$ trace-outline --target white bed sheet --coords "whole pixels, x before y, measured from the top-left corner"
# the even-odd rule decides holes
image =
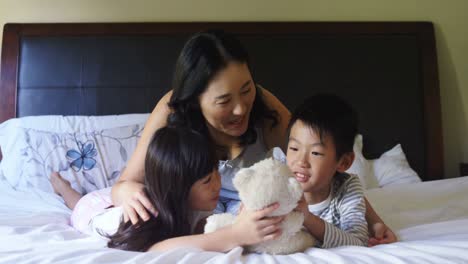
[[[325,263],[468,263],[468,188],[468,177],[463,177],[438,181],[419,183],[382,189],[372,189],[367,192],[367,196],[378,212],[395,231],[400,238],[400,242],[386,245],[380,245],[372,248],[347,246],[327,250],[312,248],[302,253],[280,256],[275,256],[264,254],[243,254],[242,248],[238,247],[225,254],[214,252],[204,252],[194,248],[183,248],[164,253],[153,252],[147,253],[129,252],[106,248],[105,242],[99,238],[81,234],[68,225],[71,211],[63,205],[58,196],[32,189],[12,190],[5,181],[0,181],[0,263],[176,263]]]

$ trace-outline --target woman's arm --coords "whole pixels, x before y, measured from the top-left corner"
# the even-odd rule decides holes
[[[290,111],[270,92],[261,87],[263,96],[265,103],[269,109],[277,111],[279,119],[279,123],[275,127],[271,128],[271,123],[266,121],[263,131],[265,142],[268,149],[279,146],[285,153],[287,142],[287,130],[291,115]]]
[[[245,210],[241,210],[234,224],[217,230],[211,233],[171,238],[155,244],[148,251],[164,251],[180,247],[194,247],[209,251],[226,252],[237,246],[251,245],[271,240],[276,238],[281,234],[280,223],[284,220],[284,216],[280,216],[268,218],[266,216],[278,208],[278,203],[261,210],[252,212]]]
[[[144,163],[147,149],[152,137],[156,130],[166,125],[167,120],[170,110],[167,104],[173,92],[169,91],[159,101],[148,119],[146,123],[141,137],[138,142],[137,146],[121,176],[112,189],[112,200],[115,206],[122,206],[124,213],[124,218],[126,222],[129,218],[133,224],[138,223],[138,216],[145,221],[149,219],[148,210],[154,214],[157,214],[143,190],[144,174]]]

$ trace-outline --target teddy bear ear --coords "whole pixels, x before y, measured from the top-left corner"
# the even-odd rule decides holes
[[[255,172],[255,170],[250,168],[243,168],[238,171],[233,180],[234,187],[239,190],[240,188],[241,190],[243,185],[244,186],[249,183],[250,179],[252,179],[252,176]]]

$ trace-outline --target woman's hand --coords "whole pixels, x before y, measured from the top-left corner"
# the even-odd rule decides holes
[[[145,160],[148,147],[155,132],[166,125],[167,118],[171,111],[168,104],[173,91],[169,91],[162,97],[153,110],[146,123],[136,148],[117,182],[112,188],[112,200],[115,206],[122,206],[124,213],[124,221],[131,220],[132,224],[136,224],[140,218],[144,221],[150,219],[149,211],[156,217],[157,213],[143,190]]]
[[[153,214],[156,217],[158,213],[150,201],[146,194],[144,190],[144,184],[132,181],[124,181],[119,183],[119,192],[121,195],[121,203],[120,205],[123,209],[124,220],[126,223],[129,219],[133,225],[137,224],[139,221],[139,219],[146,221],[150,219],[149,213]]]
[[[233,230],[239,245],[250,245],[275,239],[281,234],[280,223],[284,220],[284,216],[266,217],[269,214],[278,208],[279,204],[276,203],[267,207],[264,209],[252,212],[247,210],[241,205],[237,219],[233,226]]]
[[[369,227],[371,237],[370,238],[368,242],[368,246],[371,247],[376,245],[397,242],[397,238],[396,236],[391,229],[382,222],[378,222]]]

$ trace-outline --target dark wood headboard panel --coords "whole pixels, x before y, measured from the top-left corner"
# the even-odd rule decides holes
[[[150,112],[161,95],[170,89],[171,74],[177,54],[188,36],[195,32],[211,28],[221,28],[237,35],[250,52],[254,79],[271,91],[292,110],[305,97],[314,93],[327,91],[340,94],[355,106],[361,117],[361,132],[364,136],[365,154],[367,158],[375,158],[396,144],[401,143],[411,165],[425,181],[443,178],[443,150],[437,61],[433,25],[428,22],[248,22],[242,23],[79,23],[57,24],[5,24],[2,47],[0,93],[0,122],[14,117],[47,114],[88,115],[118,114],[133,112]]]

